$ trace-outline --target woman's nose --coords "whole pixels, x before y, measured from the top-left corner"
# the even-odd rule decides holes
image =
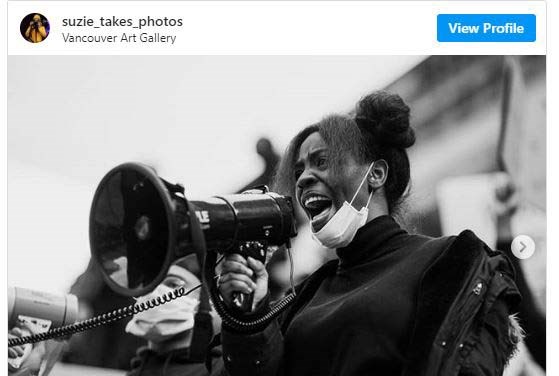
[[[309,170],[305,170],[299,177],[297,181],[297,186],[302,189],[303,189],[316,182],[316,177]]]

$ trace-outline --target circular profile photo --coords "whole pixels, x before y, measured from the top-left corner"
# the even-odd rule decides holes
[[[24,17],[20,25],[20,32],[24,39],[31,43],[39,43],[43,41],[48,37],[50,30],[50,26],[48,21],[46,17],[39,13],[31,13]]]

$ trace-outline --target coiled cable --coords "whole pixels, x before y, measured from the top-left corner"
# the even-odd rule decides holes
[[[213,285],[210,291],[214,307],[226,325],[236,331],[242,333],[256,332],[264,329],[270,322],[287,308],[294,300],[296,296],[296,293],[291,293],[278,302],[264,314],[253,319],[245,320],[238,318],[230,313],[219,293],[216,287]]]
[[[286,296],[271,307],[264,313],[250,314],[237,314],[228,307],[219,292],[217,285],[217,279],[215,273],[214,263],[216,255],[213,251],[206,254],[206,268],[204,276],[210,284],[209,289],[211,299],[215,309],[222,319],[224,324],[235,331],[242,333],[247,333],[261,331],[275,318],[291,305],[296,297],[295,289],[293,283],[293,265],[291,252],[289,246],[287,248],[291,266],[290,280],[292,292]]]
[[[53,329],[46,332],[33,335],[8,339],[8,347],[18,346],[30,343],[40,342],[54,338],[63,337],[87,330],[119,320],[158,306],[189,294],[201,287],[201,284],[187,291],[183,285],[168,293],[141,303],[136,303],[100,315],[89,319]]]
[[[30,343],[34,343],[67,336],[95,328],[99,326],[123,319],[187,295],[200,288],[202,283],[187,291],[183,286],[163,295],[141,303],[136,303],[94,317],[83,321],[52,329],[44,333],[40,333],[29,336],[8,339],[8,347],[18,346]],[[223,260],[223,256],[217,261],[214,252],[210,252],[205,256],[213,261],[206,264],[206,281],[210,281],[210,296],[215,309],[226,325],[236,331],[243,333],[256,332],[264,329],[269,323],[286,309],[293,302],[296,296],[291,275],[292,292],[271,307],[263,314],[239,317],[230,311],[219,293],[216,282],[215,266]],[[291,254],[289,254],[292,269]]]

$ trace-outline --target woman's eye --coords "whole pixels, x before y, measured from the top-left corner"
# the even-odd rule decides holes
[[[185,285],[185,283],[183,282],[175,282],[177,283],[172,283],[171,286],[168,286],[174,289]]]
[[[164,282],[165,285],[170,288],[174,289],[185,285],[185,282],[180,279],[176,278],[167,278]]]
[[[328,163],[328,162],[327,158],[326,158],[322,157],[324,158],[319,158],[317,161],[317,167],[322,168],[326,167]]]

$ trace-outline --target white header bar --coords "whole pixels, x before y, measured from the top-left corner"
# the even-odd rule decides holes
[[[247,55],[372,55],[417,54],[546,54],[546,6],[544,1],[301,1],[209,1],[176,2],[134,1],[82,1],[78,2],[56,1],[9,1],[8,6],[8,55],[137,55],[219,55],[224,54]],[[437,42],[437,18],[438,14],[471,14],[510,15],[516,14],[536,15],[536,38],[534,42]],[[24,16],[38,12],[49,20],[50,30],[48,37],[40,43],[29,43],[22,35],[29,24],[21,25]]]

